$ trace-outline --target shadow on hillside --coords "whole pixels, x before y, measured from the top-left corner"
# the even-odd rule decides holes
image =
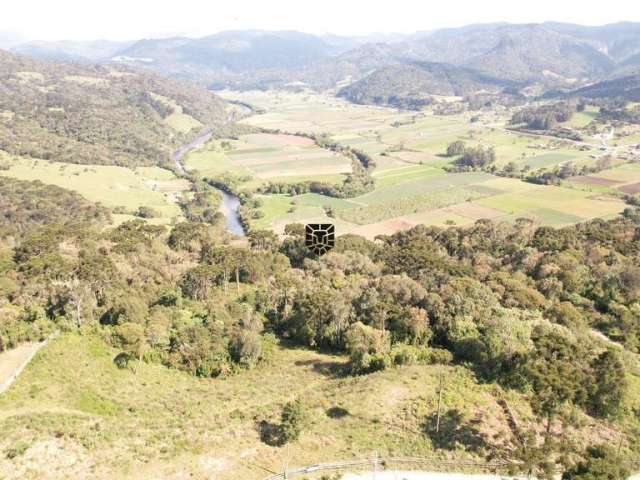
[[[330,408],[326,411],[326,415],[330,418],[335,419],[339,419],[347,416],[351,414],[349,412],[347,409],[337,406],[335,406]]]
[[[435,448],[439,449],[454,450],[457,445],[461,445],[467,450],[471,452],[478,452],[483,450],[487,445],[485,441],[482,437],[477,427],[477,420],[465,421],[464,417],[460,411],[456,409],[452,409],[445,412],[441,415],[439,431],[436,431],[437,417],[436,413],[429,416],[423,426],[423,431],[430,439]]]
[[[348,374],[348,365],[342,362],[334,361],[323,361],[315,359],[308,360],[300,360],[295,362],[295,366],[312,366],[313,370],[325,376],[331,377],[333,378],[342,377]]]
[[[278,424],[263,420],[258,423],[257,428],[259,432],[261,441],[266,444],[270,446],[276,446],[278,447],[284,445],[285,442],[282,427]]]

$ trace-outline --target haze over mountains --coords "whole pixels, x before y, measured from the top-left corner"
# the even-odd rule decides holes
[[[364,37],[320,36],[291,31],[228,31],[200,38],[177,37],[161,39],[146,39],[133,42],[32,42],[11,47],[12,52],[33,57],[89,63],[115,62],[154,70],[165,75],[193,81],[210,88],[258,89],[306,86],[317,89],[336,89],[351,84],[340,94],[351,100],[363,103],[414,104],[426,95],[467,95],[482,92],[494,93],[507,86],[523,92],[535,85],[535,91],[577,89],[598,81],[616,79],[640,72],[640,23],[626,22],[595,27],[550,22],[541,24],[483,24],[412,34],[376,34]]]

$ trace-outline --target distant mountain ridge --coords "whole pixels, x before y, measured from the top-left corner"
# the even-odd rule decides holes
[[[427,64],[448,64],[465,69],[465,78],[482,76],[506,82],[514,82],[524,87],[531,85],[543,90],[572,90],[595,82],[623,77],[640,71],[640,23],[625,22],[595,27],[553,22],[534,24],[489,23],[410,34],[374,34],[367,36],[314,35],[292,31],[272,31],[252,30],[223,32],[201,38],[178,37],[140,40],[113,51],[113,45],[44,45],[38,42],[13,48],[31,56],[63,55],[90,57],[96,61],[113,61],[150,69],[172,77],[194,81],[213,88],[260,89],[305,86],[316,89],[338,89],[372,75],[365,85],[377,96],[389,98],[398,92],[380,90],[385,84],[397,86],[406,93],[411,79],[418,81],[423,89],[418,95],[438,94],[446,84],[426,77],[435,73],[416,70],[416,62]],[[363,89],[365,83],[359,83],[347,97],[368,98],[369,94],[356,95],[355,89]],[[109,60],[99,60],[99,52],[107,53],[114,51]]]
[[[119,42],[104,40],[98,40],[94,41],[66,41],[52,42],[36,41],[20,44],[10,49],[12,53],[23,55],[45,60],[68,61],[83,63],[96,63],[108,61],[121,50],[129,46],[134,42]]]

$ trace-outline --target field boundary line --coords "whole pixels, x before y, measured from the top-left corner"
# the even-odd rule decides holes
[[[51,341],[59,335],[59,331],[56,331],[51,334],[35,349],[29,355],[14,371],[7,380],[0,384],[0,395],[7,391],[33,359],[37,353]]]

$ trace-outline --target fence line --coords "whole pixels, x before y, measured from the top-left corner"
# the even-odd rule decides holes
[[[375,456],[369,459],[358,459],[311,465],[306,467],[288,470],[269,476],[263,480],[285,480],[294,479],[304,475],[320,472],[367,468],[375,471],[379,469],[386,469],[393,465],[396,466],[412,466],[421,465],[439,468],[474,468],[492,471],[503,470],[511,467],[518,466],[520,462],[503,460],[490,462],[457,460],[444,460],[416,457],[395,457],[387,458]],[[640,460],[627,462],[630,467],[640,467]]]
[[[458,460],[443,460],[414,457],[393,457],[389,458],[379,457],[375,457],[370,459],[358,459],[312,465],[296,469],[288,470],[268,477],[264,480],[283,480],[294,479],[300,476],[316,472],[369,468],[376,470],[379,468],[385,469],[392,465],[409,465],[413,466],[418,465],[428,465],[432,467],[437,467],[480,468],[488,470],[493,470],[504,469],[517,464],[517,462],[503,461],[485,462]]]

